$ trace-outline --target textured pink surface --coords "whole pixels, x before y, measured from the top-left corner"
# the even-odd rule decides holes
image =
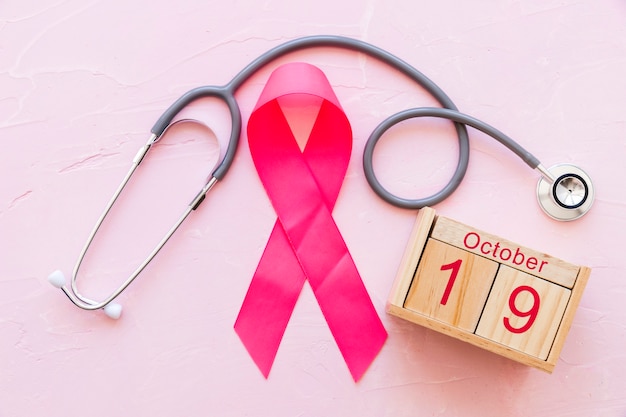
[[[348,2],[240,1],[202,4],[196,1],[29,2],[10,0],[0,5],[0,128],[2,180],[0,204],[0,415],[8,416],[144,415],[461,416],[626,416],[626,322],[623,241],[626,225],[623,158],[626,152],[626,7],[622,1],[391,1]],[[390,336],[380,354],[358,385],[353,382],[307,284],[299,300],[268,380],[264,380],[232,329],[234,321],[276,216],[254,171],[245,135],[232,170],[121,300],[126,310],[117,323],[100,314],[79,311],[45,282],[52,269],[70,270],[94,222],[160,112],[192,86],[225,83],[249,61],[276,44],[305,34],[343,34],[369,41],[402,57],[439,83],[463,111],[486,120],[521,142],[548,166],[562,162],[579,164],[592,176],[597,188],[597,203],[586,217],[570,224],[549,220],[535,203],[536,174],[486,136],[472,130],[472,157],[466,180],[451,198],[436,207],[440,213],[566,260],[594,268],[554,375],[545,374],[384,314],[384,304],[416,213],[382,203],[366,185],[361,166],[361,153],[368,134],[387,115],[409,107],[434,104],[421,90],[385,67],[354,53],[322,49],[293,55],[280,61],[304,60],[324,69],[351,122],[355,136],[352,159],[333,214]],[[82,276],[85,292],[98,298],[124,279],[198,190],[215,158],[215,146],[202,129],[184,124],[155,150],[88,258]],[[437,189],[453,171],[455,144],[448,122],[418,120],[393,130],[380,144],[375,159],[377,172],[388,188],[405,196],[425,195]],[[229,121],[224,108],[206,99],[184,114],[208,122],[220,140],[228,135]],[[272,68],[267,68],[247,83],[237,96],[246,121]]]

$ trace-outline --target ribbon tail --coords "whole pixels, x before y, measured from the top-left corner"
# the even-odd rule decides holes
[[[377,313],[373,304],[350,256],[347,252],[343,259],[339,261],[336,268],[330,272],[319,287],[313,289],[319,305],[331,332],[355,382],[358,382],[379,353],[387,338],[387,333]]]
[[[236,332],[255,363],[264,376],[268,377],[279,347],[282,338],[303,286],[306,279],[282,227],[278,221],[274,225],[270,238],[254,275],[234,326]]]

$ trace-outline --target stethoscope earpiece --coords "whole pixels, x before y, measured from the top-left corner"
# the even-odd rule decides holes
[[[108,304],[103,308],[104,313],[110,318],[116,320],[120,318],[122,311],[122,305],[114,302],[112,302]]]
[[[537,186],[537,197],[540,206],[546,214],[556,220],[563,221],[568,221],[575,220],[581,217],[589,211],[594,201],[594,192],[593,185],[590,178],[583,170],[576,166],[568,164],[560,164],[552,167],[547,170],[550,175],[554,179],[550,179],[543,175]]]
[[[76,305],[83,308],[80,303],[76,298],[76,296],[71,296],[66,287],[66,278],[64,273],[59,270],[54,270],[48,277],[48,282],[53,286],[62,290],[74,303]],[[110,301],[95,308],[96,309],[101,308],[108,317],[116,320],[120,318],[122,311],[122,306],[118,303]],[[88,306],[96,306],[97,303],[87,299],[89,301]]]

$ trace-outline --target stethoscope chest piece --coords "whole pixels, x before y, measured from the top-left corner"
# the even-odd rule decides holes
[[[556,179],[552,182],[544,177],[541,178],[537,186],[537,196],[539,204],[545,213],[554,219],[561,221],[569,221],[578,219],[588,212],[592,205],[594,200],[594,189],[590,178],[583,170],[576,166],[568,164],[559,164],[548,169],[549,173]]]

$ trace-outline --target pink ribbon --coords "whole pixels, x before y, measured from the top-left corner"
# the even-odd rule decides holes
[[[321,310],[355,381],[359,380],[381,349],[387,335],[372,303],[346,245],[332,217],[332,212],[348,166],[352,143],[352,135],[350,125],[328,81],[319,68],[303,63],[294,63],[281,66],[273,72],[249,120],[248,131],[249,146],[256,169],[278,217],[245,298],[234,328],[263,375],[267,378],[288,322],[304,283],[308,279]],[[303,152],[301,152],[280,106],[279,98],[290,93],[322,104]]]

